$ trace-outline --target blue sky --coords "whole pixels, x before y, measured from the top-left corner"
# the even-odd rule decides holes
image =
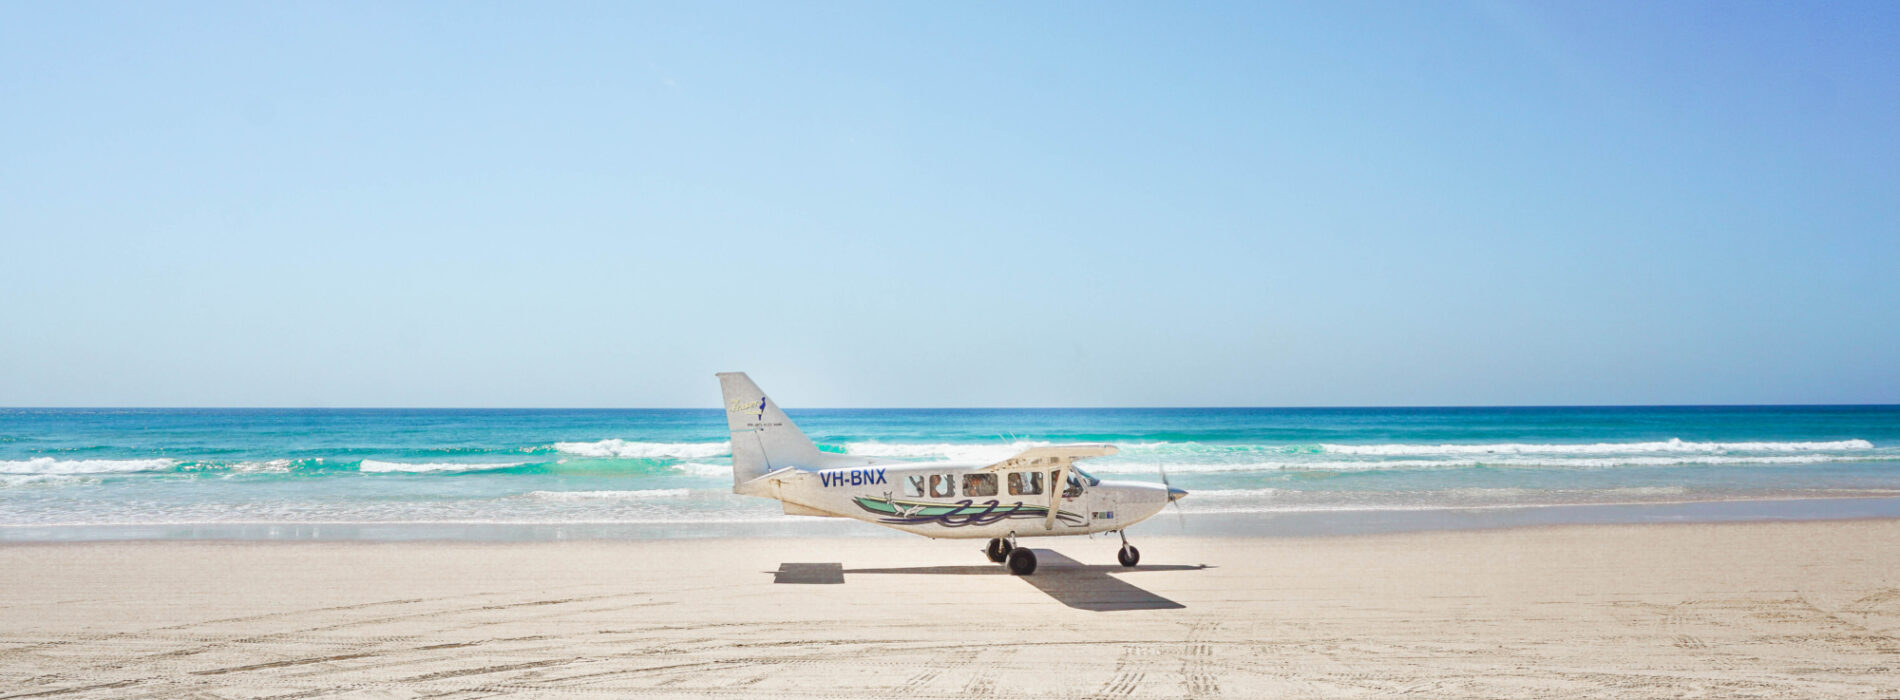
[[[13,3],[0,10],[0,405],[315,406],[714,406],[714,371],[743,369],[791,406],[1397,405],[1900,402],[1900,3],[677,3],[673,4]]]

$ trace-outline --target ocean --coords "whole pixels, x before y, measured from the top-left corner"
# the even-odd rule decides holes
[[[1175,510],[1130,528],[1130,534],[1328,532],[1574,522],[1840,517],[1900,514],[1900,406],[1774,407],[974,409],[787,410],[824,450],[884,457],[999,459],[1027,446],[1072,442],[1113,442],[1121,454],[1081,463],[1101,478],[1160,481],[1162,473],[1190,494]],[[724,413],[718,410],[0,409],[0,541],[175,538],[318,539],[653,537],[893,534],[866,523],[784,516],[775,502],[732,495]]]

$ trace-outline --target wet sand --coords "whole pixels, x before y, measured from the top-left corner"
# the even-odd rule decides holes
[[[1138,537],[1143,565],[1130,571],[1114,564],[1115,538],[1024,540],[1041,554],[1041,571],[1019,579],[984,561],[974,542],[876,538],[527,542],[156,542],[0,545],[0,697],[345,697],[480,696],[1035,697],[1484,696],[1539,697],[1900,697],[1900,520],[1788,523],[1612,525],[1294,538]]]

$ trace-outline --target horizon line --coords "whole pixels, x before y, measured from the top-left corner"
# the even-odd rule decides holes
[[[814,407],[780,407],[788,411],[827,410],[896,411],[948,410],[957,411],[1127,410],[1291,410],[1492,409],[1723,408],[1900,408],[1900,403],[1870,403],[1759,403],[1671,404],[1404,404],[1382,405],[1217,405],[1192,406],[1182,405],[1132,406],[905,406],[859,407],[822,406]],[[122,405],[68,406],[0,406],[0,411],[17,410],[249,410],[272,411],[678,411],[692,410],[720,411],[718,406],[665,407],[507,406],[302,406]]]

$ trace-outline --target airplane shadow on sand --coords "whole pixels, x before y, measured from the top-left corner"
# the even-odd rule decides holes
[[[1126,582],[1115,575],[1155,571],[1202,570],[1208,565],[1149,565],[1127,568],[1116,565],[1087,565],[1053,551],[1036,549],[1039,565],[1034,574],[1020,579],[1067,606],[1090,611],[1181,609],[1184,605]],[[774,583],[803,584],[844,584],[844,574],[862,575],[873,574],[1011,576],[1002,565],[935,566],[923,567],[845,569],[839,563],[782,563],[775,575]]]

